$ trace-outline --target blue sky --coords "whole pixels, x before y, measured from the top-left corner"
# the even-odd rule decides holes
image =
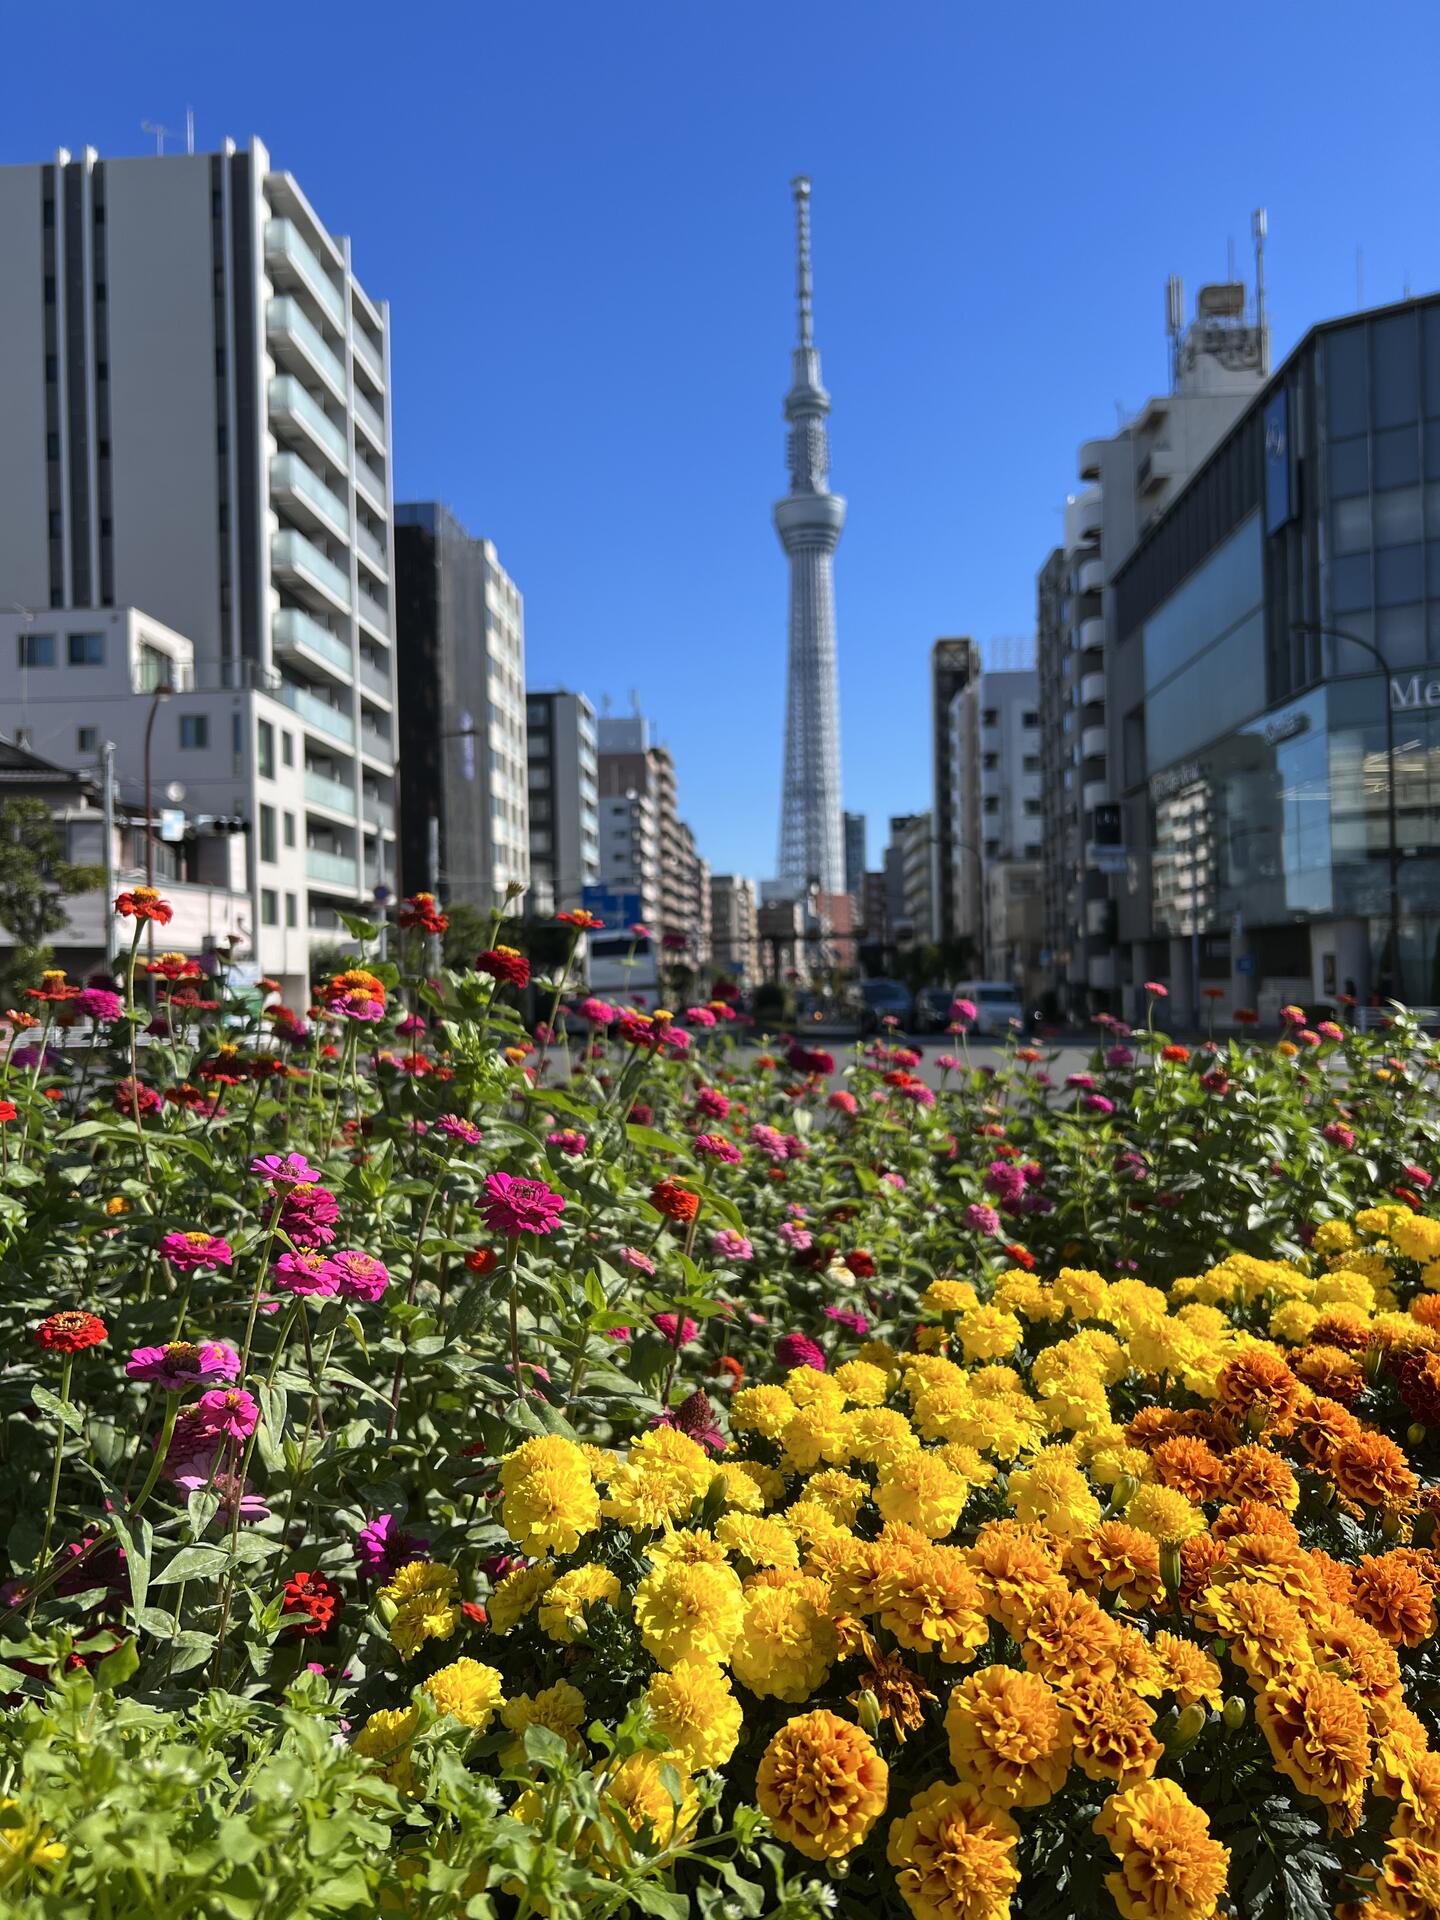
[[[786,580],[769,508],[785,484],[781,406],[793,334],[790,176],[815,179],[816,329],[832,399],[832,480],[851,508],[837,563],[845,802],[870,814],[870,859],[878,858],[886,816],[926,801],[926,652],[935,635],[1015,636],[1033,630],[1034,573],[1058,535],[1077,446],[1165,383],[1164,277],[1223,278],[1230,238],[1248,277],[1250,209],[1269,206],[1268,294],[1281,353],[1314,321],[1355,307],[1359,246],[1367,305],[1440,286],[1440,120],[1434,112],[1440,14],[1402,0],[1361,15],[1330,0],[1203,14],[1147,5],[987,7],[905,0],[610,1],[309,5],[255,14],[155,1],[21,8],[0,7],[8,73],[0,160],[36,160],[60,145],[144,151],[143,118],[179,127],[193,104],[200,147],[259,134],[334,230],[352,234],[360,277],[393,307],[397,491],[442,498],[493,540],[525,594],[531,682],[577,686],[624,712],[633,687],[677,757],[681,803],[713,865],[764,875],[773,865],[782,724]]]

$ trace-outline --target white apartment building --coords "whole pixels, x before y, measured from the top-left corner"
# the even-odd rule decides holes
[[[734,874],[711,874],[709,882],[711,917],[711,956],[717,972],[753,984],[760,976],[759,926],[756,888],[753,880]]]
[[[634,787],[622,793],[602,795],[599,802],[600,883],[615,892],[633,893],[640,897],[643,924],[658,934],[661,908],[661,862],[658,806],[650,792]]]
[[[988,977],[1009,977],[1010,965],[1004,951],[1016,943],[1008,926],[1010,902],[1039,892],[1039,866],[1043,853],[1043,785],[1037,672],[1033,668],[983,672],[953,696],[950,711],[953,827],[952,880],[956,932],[974,941],[977,963]],[[989,909],[992,899],[1008,923],[1001,927]]]
[[[541,916],[581,905],[583,887],[599,882],[601,870],[596,717],[592,704],[583,694],[554,690],[527,693],[527,747],[529,794],[530,907]]]
[[[0,603],[24,609],[34,631],[70,632],[95,609],[158,622],[192,644],[186,699],[219,698],[209,710],[259,860],[262,804],[295,815],[295,846],[281,842],[275,886],[258,870],[249,877],[263,941],[266,893],[278,895],[281,933],[293,896],[298,934],[335,939],[339,913],[396,886],[392,492],[388,315],[355,278],[349,241],[331,236],[294,180],[257,141],[212,153],[102,159],[94,149],[0,170]],[[262,723],[293,752],[291,805],[269,797]],[[163,783],[201,779],[168,730],[157,720],[155,773]],[[132,729],[117,722],[108,729],[126,754]],[[248,707],[220,698],[250,694]]]

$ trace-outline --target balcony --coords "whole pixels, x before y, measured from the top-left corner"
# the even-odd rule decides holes
[[[265,226],[265,257],[273,281],[291,274],[300,281],[337,329],[344,330],[345,310],[343,297],[294,223],[287,219],[270,219]]]
[[[383,699],[388,704],[393,703],[394,693],[388,661],[382,663],[369,658],[362,652],[360,656],[359,675],[362,686],[371,693]]]
[[[1082,756],[1088,758],[1103,757],[1107,750],[1107,731],[1104,725],[1088,726],[1081,733],[1081,748]]]
[[[272,542],[272,567],[300,596],[323,610],[337,609],[349,613],[351,605],[350,582],[347,574],[330,560],[304,535],[293,529],[284,529],[274,536]]]
[[[384,422],[375,408],[357,390],[352,397],[353,408],[356,419],[364,428],[376,447],[384,454],[389,452]]]
[[[342,472],[349,466],[348,442],[345,433],[328,415],[297,379],[290,375],[278,375],[269,382],[269,406],[272,420],[304,431]]]
[[[306,854],[306,870],[307,880],[328,890],[353,894],[359,891],[358,867],[356,859],[352,856],[307,847]]]
[[[1104,438],[1090,440],[1082,444],[1079,450],[1077,465],[1079,478],[1083,481],[1091,482],[1100,480],[1103,453],[1108,443]]]
[[[1103,618],[1093,617],[1081,621],[1078,630],[1078,647],[1083,651],[1102,649],[1104,645],[1105,629]]]
[[[367,791],[362,796],[362,814],[366,823],[380,828],[394,830],[396,814],[393,803]]]
[[[355,727],[351,715],[332,706],[306,689],[288,681],[279,688],[279,697],[313,730],[353,748],[355,737]]]
[[[356,358],[367,371],[377,387],[384,389],[383,359],[379,349],[362,329],[357,327],[352,334],[352,345]]]
[[[353,817],[354,811],[354,790],[351,784],[307,768],[304,777],[304,794],[307,804],[321,807]]]
[[[357,457],[354,469],[355,484],[358,492],[376,512],[383,514],[387,512],[385,479],[365,459]]]
[[[388,578],[389,564],[385,543],[376,537],[363,522],[357,520],[354,537],[356,548]]]
[[[1064,530],[1065,549],[1069,552],[1076,552],[1100,543],[1103,516],[1102,493],[1100,486],[1092,486],[1068,502],[1065,509]]]
[[[1106,696],[1106,686],[1104,673],[1088,673],[1082,677],[1079,684],[1079,696],[1082,706],[1103,702]]]
[[[393,744],[390,737],[382,733],[376,728],[361,721],[361,752],[387,766],[393,765]]]
[[[1103,591],[1104,581],[1104,561],[1096,556],[1083,560],[1078,571],[1077,588],[1080,593],[1097,593]]]
[[[1142,455],[1137,468],[1137,488],[1142,495],[1158,492],[1171,481],[1180,478],[1182,471],[1180,459],[1169,447],[1155,446]]]
[[[301,609],[286,606],[276,614],[272,627],[272,643],[277,654],[297,659],[304,665],[316,665],[340,675],[348,682],[353,672],[351,647]]]
[[[347,383],[343,365],[295,299],[288,296],[271,298],[267,310],[267,338],[273,348],[278,348],[292,360],[298,357],[301,363],[329,386],[337,399],[344,401],[347,397]]]
[[[388,642],[391,636],[388,611],[384,605],[362,587],[359,591],[356,604],[356,612],[377,637]]]
[[[318,519],[322,529],[338,539],[348,539],[350,530],[350,516],[345,503],[294,453],[283,453],[273,456],[270,462],[270,482],[272,495],[279,499],[295,517],[310,525]]]
[[[1082,808],[1088,812],[1099,806],[1105,805],[1109,798],[1108,782],[1102,779],[1088,782],[1082,787],[1081,798]]]

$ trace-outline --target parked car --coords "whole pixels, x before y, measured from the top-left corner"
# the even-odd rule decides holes
[[[951,1010],[955,996],[950,987],[930,986],[921,990],[916,998],[915,1023],[916,1030],[921,1033],[934,1033],[946,1031],[951,1021]]]
[[[1012,983],[1000,981],[970,981],[959,984],[954,990],[953,999],[969,1001],[977,1008],[973,1030],[976,1034],[1009,1037],[1012,1021],[1023,1023],[1024,1013],[1018,990]]]
[[[914,1017],[914,1002],[908,989],[900,982],[888,979],[863,980],[860,990],[864,1004],[861,1019],[862,1031],[866,1033],[876,1032],[885,1018],[892,1017],[898,1022],[901,1029],[908,1029]]]

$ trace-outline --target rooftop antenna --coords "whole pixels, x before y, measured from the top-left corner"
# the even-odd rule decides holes
[[[186,150],[188,155],[193,155],[195,150],[195,135],[194,112],[193,108],[186,106]]]
[[[1264,251],[1268,228],[1267,213],[1265,207],[1258,207],[1252,214],[1252,236],[1255,260],[1256,298],[1256,325],[1258,333],[1262,375],[1268,375],[1270,369],[1265,302],[1264,273]]]
[[[155,121],[145,120],[141,124],[141,131],[155,135],[156,142],[156,156],[164,156],[164,140],[175,131]]]
[[[1180,343],[1183,330],[1184,312],[1184,289],[1182,276],[1172,274],[1167,278],[1166,293],[1166,327],[1169,344],[1171,387],[1173,392],[1178,385],[1180,362]]]
[[[799,347],[806,349],[813,347],[812,314],[812,290],[810,212],[811,180],[802,174],[791,181],[796,207],[797,254],[797,287],[799,330]]]
[[[639,717],[641,712],[640,696],[638,690],[632,687],[629,691],[629,695],[632,713],[635,717]]]
[[[1235,246],[1234,235],[1227,236],[1227,282],[1233,283],[1235,276]]]

